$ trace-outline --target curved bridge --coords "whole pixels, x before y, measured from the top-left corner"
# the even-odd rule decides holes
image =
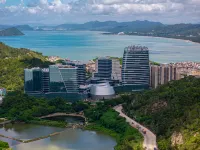
[[[86,123],[86,119],[87,120],[85,116],[79,113],[80,114],[74,113],[69,114],[65,113],[53,113],[55,114],[50,114],[45,116],[39,117],[41,119],[55,117],[64,116],[77,117],[83,118],[85,121]]]

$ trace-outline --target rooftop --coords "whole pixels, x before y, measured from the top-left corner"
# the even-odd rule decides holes
[[[135,51],[148,51],[149,50],[148,47],[142,46],[132,45],[127,47],[124,49],[124,50],[128,52]]]
[[[110,59],[110,56],[107,56],[103,57],[98,57],[98,60],[105,60]]]
[[[29,71],[38,70],[42,69],[39,67],[35,67],[31,68],[30,69],[28,68],[24,69],[24,70]]]
[[[84,63],[80,61],[74,60],[65,60],[65,63],[68,64],[80,65],[84,65]]]
[[[59,65],[50,65],[56,67],[57,67],[61,69],[64,69],[67,68],[65,69],[69,68],[73,69],[77,69],[77,67],[69,65],[63,65],[57,64]]]

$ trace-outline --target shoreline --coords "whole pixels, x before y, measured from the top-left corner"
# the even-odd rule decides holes
[[[168,39],[181,40],[181,41],[190,42],[196,44],[200,44],[200,42],[195,42],[191,40],[182,39],[180,38],[166,37],[155,36],[151,36],[145,35],[147,36],[143,35],[131,35],[129,34],[119,35],[115,33],[107,32],[109,33],[104,32],[100,34],[105,35],[112,35],[125,36],[134,36],[147,37],[159,38]]]

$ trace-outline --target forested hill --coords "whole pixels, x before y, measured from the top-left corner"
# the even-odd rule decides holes
[[[22,48],[18,49],[20,48],[14,48],[4,44],[5,43],[0,42],[0,57],[1,59],[14,58],[23,58],[29,56],[29,57],[33,57],[38,58],[44,60],[47,58],[43,56],[42,53],[37,53],[39,52],[32,51],[28,49]]]
[[[96,21],[93,21],[82,24],[65,24],[59,25],[53,28],[56,29],[75,30],[83,30],[100,31],[106,31],[115,33],[129,31],[150,31],[155,28],[157,28],[163,26],[163,24],[158,22],[146,21],[140,21],[124,22],[108,21],[102,22]]]
[[[129,98],[124,106],[125,111],[130,117],[134,118],[154,131],[158,137],[159,150],[168,150],[172,149],[181,150],[195,150],[200,149],[200,79],[192,77],[188,77],[178,81],[170,82],[166,85],[161,86],[154,90],[147,91],[142,93],[139,93],[129,96]]]
[[[7,89],[8,90],[23,90],[24,78],[24,73],[23,75],[24,69],[24,68],[41,67],[47,67],[50,63],[46,61],[46,57],[44,56],[40,53],[32,51],[27,49],[21,48],[22,49],[14,48],[10,47],[0,42],[0,88],[2,87]]]
[[[10,28],[8,28],[0,31],[0,36],[19,36],[24,35],[21,31],[14,27]]]

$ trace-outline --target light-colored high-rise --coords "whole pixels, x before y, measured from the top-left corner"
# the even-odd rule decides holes
[[[119,59],[112,59],[112,70],[111,79],[113,80],[117,80],[121,81],[121,72],[120,63]]]
[[[174,80],[178,80],[181,79],[181,74],[178,72],[176,67],[171,64],[162,64],[159,66],[155,65],[151,65],[151,70],[150,83],[152,88],[155,88],[160,85],[166,84],[170,81]]]

